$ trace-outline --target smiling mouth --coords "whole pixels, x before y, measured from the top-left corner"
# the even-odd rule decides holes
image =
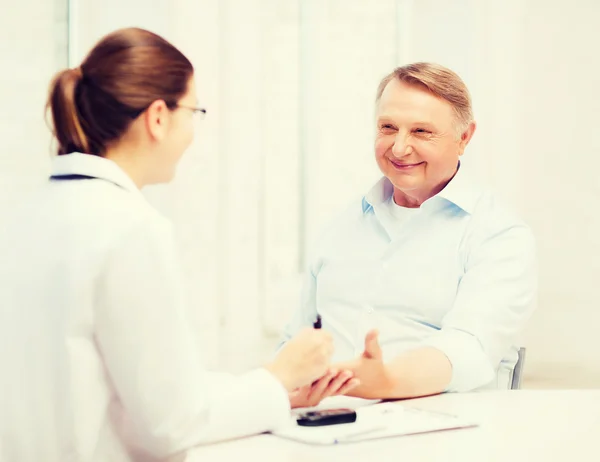
[[[413,169],[423,164],[424,164],[424,162],[412,163],[400,163],[390,160],[390,162],[396,169],[404,171]]]

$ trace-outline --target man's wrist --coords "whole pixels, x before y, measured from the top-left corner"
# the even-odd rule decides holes
[[[393,367],[389,364],[384,363],[384,373],[383,375],[384,379],[382,384],[381,382],[382,392],[382,398],[384,399],[393,397],[398,386],[400,382],[400,378],[395,375],[393,371]]]

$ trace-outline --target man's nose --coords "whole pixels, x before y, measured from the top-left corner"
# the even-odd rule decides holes
[[[411,153],[413,149],[408,140],[407,134],[398,133],[394,140],[394,144],[392,147],[392,152],[396,158],[400,158]]]

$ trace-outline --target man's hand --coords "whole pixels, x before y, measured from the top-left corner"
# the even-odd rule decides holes
[[[390,398],[394,396],[395,382],[393,376],[384,363],[381,348],[378,342],[378,330],[372,330],[367,333],[365,340],[365,349],[361,356],[354,360],[344,363],[336,364],[335,367],[339,369],[347,369],[353,372],[355,377],[360,380],[360,384],[348,393],[349,395],[369,399],[379,399]]]
[[[447,356],[435,347],[423,347],[408,351],[390,360],[386,365],[383,361],[382,352],[378,342],[378,332],[374,329],[366,335],[364,353],[358,358],[349,362],[333,365],[339,369],[346,369],[351,370],[356,378],[360,380],[360,385],[350,391],[347,395],[370,399],[398,399],[432,395],[443,392],[452,378],[452,366]]]
[[[316,381],[311,385],[304,386],[290,393],[290,402],[292,408],[305,407],[312,407],[317,405],[325,398],[336,395],[344,395],[360,384],[359,380],[353,377],[353,373],[348,370],[343,370],[339,371],[332,369],[324,376]]]

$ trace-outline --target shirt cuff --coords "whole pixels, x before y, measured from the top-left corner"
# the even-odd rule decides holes
[[[229,404],[232,409],[244,410],[236,418],[232,419],[230,431],[239,435],[259,433],[276,429],[289,424],[291,413],[291,409],[288,392],[278,379],[274,375],[264,368],[259,368],[242,375],[231,386],[237,389],[243,387],[247,393],[232,393],[229,397]],[[238,420],[242,427],[235,429],[237,422]]]
[[[256,388],[261,390],[261,399],[257,406],[262,409],[267,407],[272,408],[271,414],[272,418],[270,419],[274,424],[273,428],[277,428],[280,424],[288,424],[291,413],[291,406],[287,389],[283,385],[271,372],[264,368],[258,368],[244,375],[244,379],[255,383]]]
[[[448,392],[463,392],[470,391],[485,385],[493,381],[495,377],[495,372],[478,339],[474,336],[466,332],[450,328],[446,328],[441,330],[435,335],[425,340],[424,344],[438,349],[444,353],[449,360],[452,366],[452,378],[445,391]]]
[[[274,430],[290,424],[291,411],[288,393],[281,383],[269,372],[262,368],[253,370],[232,380],[217,380],[213,385],[212,389],[208,420],[198,432],[203,437],[194,444],[205,444],[258,434]]]

